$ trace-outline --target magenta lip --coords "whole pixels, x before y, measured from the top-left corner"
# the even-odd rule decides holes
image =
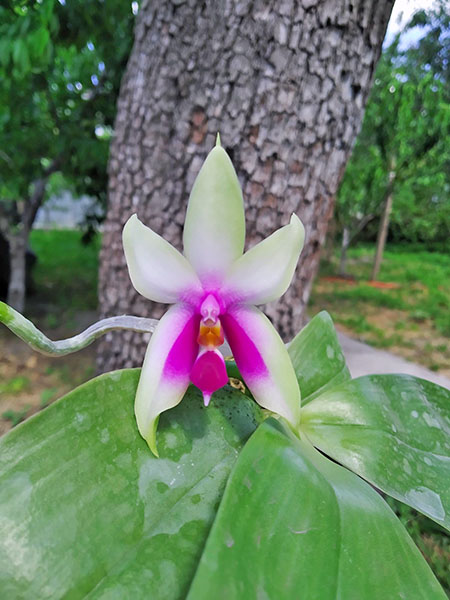
[[[203,392],[205,406],[208,406],[212,394],[219,389],[228,383],[228,376],[226,370],[225,362],[221,354],[216,350],[202,350],[199,354],[192,368],[190,376],[192,383]]]

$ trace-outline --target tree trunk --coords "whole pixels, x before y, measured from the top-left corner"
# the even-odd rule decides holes
[[[335,241],[337,230],[337,223],[335,218],[331,218],[328,225],[325,242],[324,257],[326,261],[330,263],[333,261],[335,245]]]
[[[289,339],[303,325],[304,313],[339,182],[360,122],[394,0],[227,0],[223,2],[161,1],[144,0],[140,5],[135,32],[135,42],[122,83],[109,167],[109,209],[105,225],[101,257],[99,295],[102,316],[126,312],[159,317],[163,307],[150,304],[133,290],[126,269],[121,243],[121,229],[132,212],[180,249],[183,223],[189,192],[197,173],[219,130],[223,144],[233,160],[243,188],[248,229],[247,243],[250,247],[288,221],[292,212],[297,212],[306,226],[306,243],[293,284],[280,302],[264,308],[284,338]],[[99,349],[99,367],[103,370],[140,364],[146,343],[130,333],[118,333],[105,338]]]
[[[29,237],[37,212],[44,199],[47,182],[50,175],[60,169],[60,159],[58,156],[44,172],[42,177],[34,181],[31,195],[25,200],[21,215],[15,215],[20,222],[14,226],[4,216],[0,214],[0,230],[8,241],[9,247],[9,279],[7,297],[8,304],[20,312],[24,311],[25,305],[27,282],[27,264],[26,259]],[[16,230],[12,231],[13,226]]]
[[[339,271],[339,275],[346,276],[347,272],[346,273],[347,265],[347,252],[350,242],[350,232],[348,228],[344,226],[342,236],[341,251]]]
[[[28,232],[22,228],[16,233],[8,235],[10,263],[10,275],[7,300],[8,304],[20,312],[24,312],[26,288],[26,255],[28,239]]]
[[[388,188],[377,237],[376,250],[375,258],[372,271],[371,280],[374,281],[377,279],[381,265],[384,250],[388,232],[391,210],[392,212],[393,196],[393,186],[395,178],[395,171],[391,170],[389,176]]]

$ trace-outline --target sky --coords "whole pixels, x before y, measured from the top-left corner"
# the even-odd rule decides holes
[[[387,45],[391,42],[396,33],[398,33],[406,24],[414,13],[415,12],[421,9],[428,9],[432,7],[434,0],[396,0],[388,26],[384,44]],[[407,46],[413,44],[420,36],[419,29],[415,30],[413,29],[404,35],[402,41],[402,46]]]

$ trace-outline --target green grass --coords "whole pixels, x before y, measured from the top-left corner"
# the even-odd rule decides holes
[[[424,556],[450,599],[450,572],[449,568],[450,560],[450,539],[446,531],[433,521],[417,512],[410,507],[390,497],[386,497],[387,502],[397,515]]]
[[[408,307],[401,290],[382,290],[371,287],[362,281],[357,285],[342,289],[335,289],[332,293],[325,296],[328,301],[332,299],[339,301],[362,302],[393,309],[407,309]]]
[[[14,427],[24,420],[30,408],[31,407],[27,406],[17,411],[11,409],[3,412],[2,415],[3,418],[11,421],[13,427]]]
[[[450,336],[450,253],[432,252],[406,246],[390,246],[386,249],[378,281],[396,285],[390,289],[369,286],[374,252],[374,246],[362,245],[351,249],[348,254],[348,274],[354,278],[354,282],[324,280],[323,277],[337,275],[338,255],[337,251],[331,262],[322,262],[320,270],[320,277],[314,285],[309,310],[311,315],[322,309],[328,310],[336,322],[344,326],[354,334],[372,345],[384,348],[397,347],[406,358],[420,362],[431,369],[438,370],[448,364],[448,345],[444,339]],[[429,343],[423,343],[428,338]]]
[[[374,247],[363,245],[349,250],[349,273],[362,282],[358,285],[337,291],[336,299],[358,301],[395,309],[405,310],[419,322],[430,318],[439,332],[450,337],[450,312],[448,308],[450,304],[450,253],[419,251],[413,251],[406,246],[390,246],[385,250],[379,281],[400,284],[398,289],[383,290],[370,287],[363,282],[370,279]],[[330,266],[324,266],[323,273],[330,272]]]
[[[40,403],[41,407],[45,407],[49,404],[54,400],[55,400],[58,395],[58,388],[52,387],[54,388],[47,388],[43,390],[40,396]]]
[[[97,306],[97,289],[98,257],[101,242],[98,234],[88,246],[81,243],[82,233],[78,231],[66,230],[35,230],[31,232],[30,244],[38,259],[33,271],[33,275],[36,291],[35,296],[39,301],[49,303],[59,309],[86,310],[95,310]],[[49,328],[59,324],[58,313],[51,313],[47,318]]]
[[[30,381],[28,377],[19,375],[0,383],[0,394],[18,394],[22,392],[28,388],[30,384]]]

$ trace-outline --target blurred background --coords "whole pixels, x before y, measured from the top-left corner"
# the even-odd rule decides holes
[[[114,296],[115,272],[124,268],[118,233],[131,210],[155,193],[133,162],[133,128],[148,130],[139,108],[140,87],[152,87],[151,74],[165,69],[164,54],[143,54],[143,38],[160,48],[178,43],[177,17],[181,2],[169,2],[172,21],[158,25],[159,14],[147,2],[59,0],[5,1],[0,6],[0,298],[17,308],[54,339],[76,334],[102,315],[126,312],[148,314],[147,306],[127,304],[119,292]],[[450,377],[450,243],[450,7],[444,2],[397,0],[393,8],[388,0],[379,16],[378,38],[370,42],[375,49],[363,81],[346,85],[351,77],[345,57],[332,58],[342,63],[339,101],[351,107],[339,120],[352,122],[352,132],[336,130],[344,148],[334,178],[325,190],[315,185],[317,196],[335,198],[334,213],[331,202],[315,214],[310,183],[300,195],[298,211],[311,235],[303,257],[310,270],[299,273],[299,285],[282,310],[269,308],[270,316],[289,339],[291,322],[297,325],[324,308],[331,314],[351,359],[366,352],[375,372],[380,360],[406,359],[446,386]],[[178,95],[170,98],[170,118],[163,111],[152,121],[151,137],[135,143],[158,149],[144,155],[143,171],[164,154],[164,140],[154,132],[165,127],[174,140],[169,163],[175,172],[181,153],[188,154],[190,163],[181,173],[188,181],[218,128],[243,182],[248,221],[264,224],[255,231],[250,226],[250,243],[258,241],[260,234],[273,231],[295,204],[276,199],[304,188],[292,186],[293,177],[315,182],[315,170],[304,159],[288,165],[290,175],[284,175],[286,162],[276,146],[285,144],[283,136],[270,136],[258,147],[259,123],[278,114],[268,101],[260,103],[258,120],[243,124],[244,140],[237,138],[234,113],[222,123],[220,112],[208,115],[203,103],[215,98],[213,92],[197,102],[184,125],[181,106],[193,100],[180,84],[182,73],[177,76]],[[6,431],[96,373],[96,347],[60,360],[37,356],[3,327],[0,331],[0,434]],[[392,503],[448,591],[450,543],[438,526],[396,502]],[[254,88],[270,95],[270,76],[285,69],[287,58],[279,49],[289,48],[296,29],[277,20],[271,29],[271,14],[257,15],[259,41],[272,45],[271,56]],[[313,80],[292,80],[276,91],[281,104],[300,88],[300,110],[320,129],[320,115],[307,112],[315,103]],[[102,354],[109,352],[115,359],[100,360],[100,368],[139,364],[140,348],[128,362],[129,347],[114,339],[104,342]],[[167,213],[176,244],[185,214],[173,199],[173,210],[160,205],[151,224],[160,232],[166,227],[158,215]],[[318,20],[330,41],[345,25],[321,16],[319,6]],[[264,159],[261,170],[251,166],[251,152],[238,153],[243,143],[252,143]],[[298,30],[305,40],[312,3],[305,0]],[[119,183],[128,171],[134,174],[137,199]],[[229,103],[240,81],[228,64]],[[187,198],[184,187],[177,191],[176,182],[170,187],[184,208]],[[150,75],[137,67],[142,59],[152,66]],[[103,266],[103,281],[98,302],[99,261]],[[357,58],[362,65],[369,50],[364,46]],[[242,61],[235,68],[243,77],[248,69]],[[109,193],[110,203],[108,211],[108,158],[111,146]],[[314,144],[326,148],[325,132]],[[206,16],[194,15],[199,31]],[[334,170],[332,156],[321,171]],[[308,74],[314,73],[312,57],[308,54]],[[297,298],[299,311],[285,308]],[[288,129],[285,121],[275,118],[279,129]],[[371,353],[370,348],[386,350],[390,355]],[[126,359],[112,350],[125,347]],[[120,117],[120,111],[134,119],[132,124]],[[126,136],[130,150],[121,155]],[[185,69],[196,72],[191,58]],[[314,229],[318,217],[325,226]],[[158,172],[147,176],[157,182]],[[229,42],[236,49],[240,40]]]

